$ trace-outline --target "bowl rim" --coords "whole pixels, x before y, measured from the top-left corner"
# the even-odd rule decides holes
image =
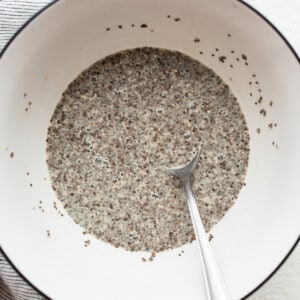
[[[279,36],[286,45],[293,55],[296,61],[300,66],[300,56],[293,47],[290,43],[276,26],[263,14],[251,5],[245,2],[245,0],[235,0],[243,5],[251,11],[260,17],[266,24],[270,26],[275,33]],[[53,0],[53,1],[44,6],[34,14],[22,25],[19,28],[12,36],[8,41],[4,47],[0,52],[0,60],[12,43],[25,28],[35,19],[49,8],[61,1],[62,0]],[[300,239],[300,233],[298,237],[288,252],[268,276],[252,290],[244,296],[241,300],[248,298],[249,296],[253,294],[265,284],[281,267],[290,256],[293,251],[299,243]],[[47,299],[51,299],[49,295],[47,295],[43,292],[28,279],[18,268],[13,262],[9,256],[0,245],[0,249],[6,259],[22,279],[37,292]]]

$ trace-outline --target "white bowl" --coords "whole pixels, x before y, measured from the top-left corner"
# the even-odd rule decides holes
[[[45,157],[45,139],[50,118],[62,93],[70,82],[82,71],[96,61],[112,53],[125,49],[145,46],[158,47],[178,50],[199,60],[214,70],[228,83],[240,102],[250,131],[250,157],[246,180],[247,185],[242,190],[236,203],[219,223],[213,229],[214,238],[211,244],[222,274],[234,299],[242,298],[266,278],[285,256],[298,238],[300,225],[300,187],[298,183],[300,176],[300,142],[298,135],[300,128],[300,75],[299,60],[289,45],[265,19],[241,2],[230,0],[201,1],[197,0],[108,0],[72,1],[62,0],[54,3],[25,27],[2,53],[0,64],[0,185],[1,192],[0,233],[1,247],[12,262],[27,279],[45,294],[55,299],[201,299],[202,292],[198,253],[195,242],[184,246],[185,254],[178,259],[178,249],[161,253],[151,264],[141,263],[142,253],[130,253],[89,236],[92,245],[85,247],[81,228],[72,220],[58,203],[58,208],[64,213],[62,218],[53,207],[55,195],[51,188]],[[215,47],[227,58],[224,64],[220,62]],[[263,95],[263,103],[257,106],[253,103]],[[40,200],[45,213],[33,208],[39,206]],[[267,128],[270,122],[279,124],[276,128]],[[265,117],[259,112],[263,107],[268,112]],[[248,66],[242,58],[241,54],[246,54]],[[195,37],[200,37],[200,43],[193,43]],[[28,100],[33,103],[27,112]],[[139,26],[144,23],[148,24],[147,29]],[[256,128],[261,128],[261,133],[257,135]],[[47,237],[47,230],[51,231],[51,237]],[[181,18],[178,23],[173,20],[177,17]]]

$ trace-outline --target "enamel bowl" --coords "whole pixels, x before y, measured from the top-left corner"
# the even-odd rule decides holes
[[[300,184],[300,140],[297,134],[300,129],[300,76],[299,59],[285,40],[262,16],[241,2],[233,0],[202,1],[198,0],[108,0],[72,1],[63,0],[55,2],[31,21],[12,41],[2,54],[0,61],[0,185],[1,192],[0,227],[0,240],[3,251],[20,272],[36,287],[47,296],[56,300],[77,299],[173,299],[203,299],[203,288],[197,246],[195,242],[176,249],[160,253],[152,263],[141,263],[141,257],[148,254],[132,253],[90,237],[91,245],[84,248],[84,242],[87,238],[64,210],[52,190],[46,163],[45,139],[50,118],[61,95],[68,85],[78,74],[96,61],[108,55],[124,49],[147,46],[178,50],[200,61],[211,68],[226,81],[239,100],[250,131],[250,154],[245,186],[241,191],[235,204],[226,215],[212,230],[214,236],[211,245],[221,272],[233,298],[240,299],[257,287],[276,267],[289,252],[299,235],[300,221]],[[63,218],[53,207],[53,201],[57,201],[57,208],[63,213]],[[182,250],[186,252],[179,258],[178,253]],[[52,233],[48,238],[47,229]]]

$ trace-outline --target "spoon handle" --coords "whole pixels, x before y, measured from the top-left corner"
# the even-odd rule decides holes
[[[188,199],[188,205],[194,229],[200,252],[201,261],[205,284],[207,300],[227,300],[232,299],[229,294],[218,268],[209,244],[208,238],[203,225],[192,189],[190,180],[186,180],[184,184],[186,195]]]

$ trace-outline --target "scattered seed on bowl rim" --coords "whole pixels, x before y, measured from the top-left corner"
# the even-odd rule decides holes
[[[54,200],[53,202],[53,206],[55,210],[56,210],[59,215],[59,216],[63,217],[64,216],[62,212],[57,208],[57,204]],[[68,205],[66,202],[64,205],[64,208],[67,208],[68,206]]]
[[[156,256],[156,254],[153,250],[151,253],[151,255],[148,260],[150,262],[152,262]]]
[[[185,197],[179,182],[164,172],[164,167],[186,163],[198,149],[199,145],[203,143],[199,167],[195,170],[194,189],[198,205],[206,231],[219,221],[233,204],[243,185],[248,162],[249,148],[249,134],[245,120],[237,100],[232,94],[228,86],[214,72],[198,62],[178,52],[151,48],[142,48],[119,52],[96,63],[82,73],[72,82],[64,93],[54,112],[48,129],[47,142],[47,162],[53,189],[67,212],[86,232],[115,246],[134,251],[152,251],[157,252],[178,247],[195,239]],[[216,159],[219,154],[223,155],[223,160]],[[54,208],[58,210],[55,201]]]
[[[210,233],[208,238],[209,242],[215,237],[212,235],[214,234]]]
[[[264,116],[266,116],[266,110],[265,109],[261,109],[260,111],[260,115],[261,114]]]
[[[219,59],[220,62],[224,63],[226,59],[226,56],[220,56]]]
[[[47,237],[50,237],[51,233],[50,235],[50,230],[47,230]]]

